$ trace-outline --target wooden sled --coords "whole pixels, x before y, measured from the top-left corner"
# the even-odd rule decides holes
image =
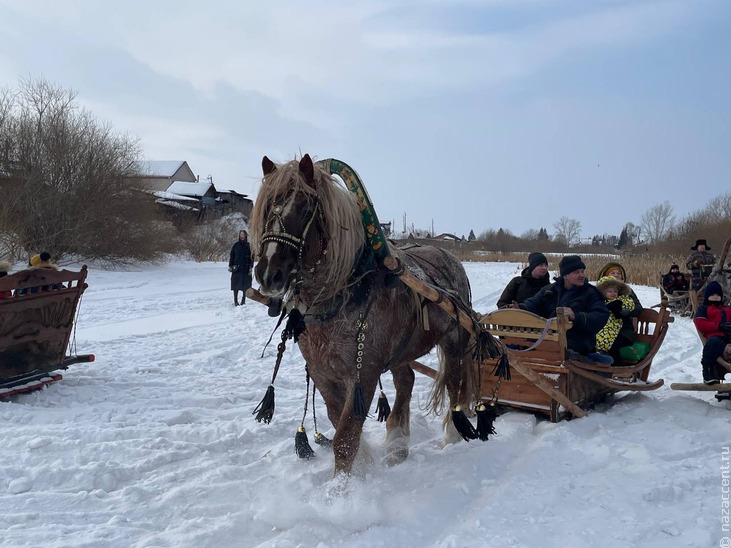
[[[0,278],[0,293],[11,291],[12,296],[0,300],[0,397],[6,397],[17,393],[36,389],[61,379],[61,374],[49,374],[60,369],[67,369],[71,364],[95,361],[92,354],[79,355],[66,353],[72,333],[79,301],[86,287],[87,267],[83,266],[80,272],[49,269],[30,269]]]
[[[704,383],[673,383],[669,386],[672,390],[685,391],[710,391],[717,392],[716,399],[720,401],[731,399],[731,383],[721,383],[713,385],[708,385]],[[724,370],[731,373],[731,364],[720,355],[716,361],[719,366]],[[705,336],[697,329],[696,331],[703,346],[707,340]]]
[[[648,381],[652,361],[663,342],[669,326],[674,320],[662,304],[659,310],[645,309],[635,322],[636,340],[649,343],[650,349],[647,355],[635,365],[611,366],[567,358],[566,332],[572,325],[563,315],[547,320],[529,312],[516,309],[497,310],[479,319],[480,327],[499,339],[507,350],[512,372],[512,380],[500,380],[492,375],[499,359],[487,360],[480,365],[482,399],[489,401],[497,394],[497,404],[546,414],[554,423],[567,416],[581,417],[586,415],[585,409],[602,400],[608,395],[621,391],[644,391],[657,389],[664,384],[662,379],[652,382]],[[450,300],[444,300],[438,290],[426,284],[401,267],[395,259],[389,257],[384,262],[404,283],[460,320],[462,326],[474,333],[474,322],[467,315],[455,309]],[[435,370],[419,362],[413,362],[412,369],[435,378]]]

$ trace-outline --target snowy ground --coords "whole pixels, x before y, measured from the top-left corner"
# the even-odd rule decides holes
[[[270,382],[278,335],[260,359],[261,351],[275,323],[256,302],[233,308],[226,264],[173,263],[141,271],[109,272],[92,269],[76,332],[77,351],[96,353],[97,362],[72,366],[59,384],[0,403],[0,508],[0,546],[65,547],[242,547],[255,546],[574,547],[594,545],[606,547],[731,546],[722,528],[724,505],[723,467],[728,465],[730,439],[728,403],[717,403],[712,393],[673,392],[669,383],[700,381],[700,344],[689,319],[677,318],[654,364],[652,378],[664,377],[666,385],[655,392],[620,395],[582,419],[553,424],[518,411],[502,415],[496,423],[498,434],[487,443],[471,442],[441,448],[441,419],[421,412],[431,381],[418,375],[412,409],[411,453],[405,464],[389,469],[378,462],[385,433],[383,424],[368,419],[364,436],[375,458],[364,479],[351,479],[346,496],[333,496],[340,487],[331,477],[332,454],[316,445],[317,458],[304,462],[293,454],[293,437],[303,411],[304,363],[296,347],[289,346],[276,383],[276,413],[270,426],[256,423],[251,413]],[[520,269],[518,264],[466,264],[472,282],[475,310],[491,311],[504,285]],[[645,307],[658,303],[656,288],[634,287]],[[320,430],[331,437],[333,432],[319,403]],[[384,378],[392,402],[390,377]],[[306,424],[312,442],[311,417]],[[423,359],[435,365],[434,354]]]

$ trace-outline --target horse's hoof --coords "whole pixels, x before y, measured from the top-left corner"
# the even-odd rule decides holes
[[[400,464],[406,460],[408,456],[409,452],[408,448],[400,448],[390,452],[386,455],[384,457],[382,461],[384,465],[391,467]]]

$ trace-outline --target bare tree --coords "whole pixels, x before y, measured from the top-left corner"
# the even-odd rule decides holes
[[[527,230],[520,235],[520,238],[524,240],[532,242],[533,241],[537,241],[539,238],[539,231],[538,229],[534,229],[532,228]]]
[[[642,215],[641,224],[642,231],[650,244],[654,244],[664,240],[671,231],[675,222],[673,211],[673,207],[668,200],[653,206]]]
[[[707,216],[707,220],[710,222],[726,221],[731,220],[731,193],[728,193],[711,199],[705,209]]]
[[[575,244],[579,241],[581,229],[581,222],[563,215],[553,226],[555,233],[553,239],[568,246]]]
[[[99,124],[92,114],[77,105],[75,93],[42,80],[22,80],[19,92],[0,94],[0,131],[2,146],[0,160],[0,203],[5,203],[8,210],[3,216],[6,231],[14,234],[18,244],[30,254],[46,249],[57,259],[65,255],[76,255],[116,262],[132,259],[155,259],[166,249],[164,235],[169,233],[159,221],[156,209],[147,196],[131,188],[126,177],[132,174],[133,163],[140,155],[138,142],[126,136],[114,134],[109,126]]]

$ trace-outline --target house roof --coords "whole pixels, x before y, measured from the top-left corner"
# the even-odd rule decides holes
[[[177,194],[171,192],[159,191],[148,191],[156,197],[165,200],[171,200],[196,202],[200,201],[198,199],[188,196]]]
[[[135,168],[141,176],[155,177],[172,177],[182,166],[186,162],[182,161],[137,161],[133,163]]]
[[[213,185],[211,182],[207,181],[198,182],[196,183],[180,181],[174,181],[167,189],[168,193],[194,197],[201,197],[205,195]]]

